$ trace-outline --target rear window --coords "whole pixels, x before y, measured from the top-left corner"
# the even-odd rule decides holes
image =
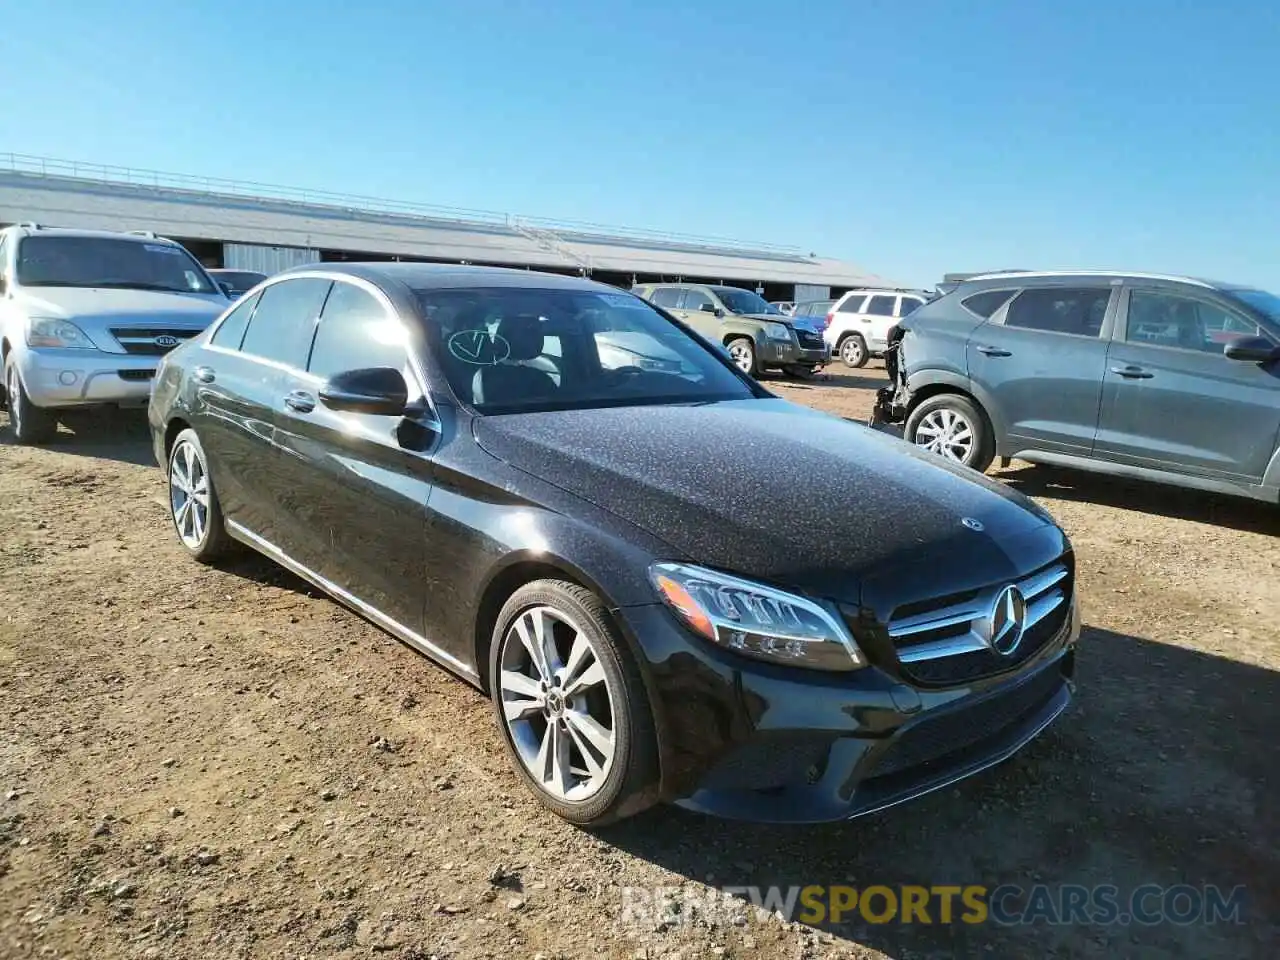
[[[1009,290],[993,290],[974,294],[962,300],[962,305],[972,313],[984,319],[988,319],[1012,297],[1015,291]]]
[[[684,292],[681,288],[661,288],[654,291],[652,295],[648,298],[652,303],[663,308],[672,309],[677,307]]]
[[[1110,288],[1062,288],[1049,287],[1023,290],[1010,305],[1005,320],[1005,326],[1081,336],[1096,337],[1100,334],[1111,293]]]

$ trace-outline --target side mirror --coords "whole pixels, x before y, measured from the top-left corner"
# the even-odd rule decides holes
[[[403,374],[397,369],[381,367],[351,370],[334,375],[319,391],[319,398],[323,404],[333,410],[385,416],[404,416],[408,403],[408,389]]]
[[[1270,340],[1264,337],[1247,335],[1235,338],[1226,344],[1223,349],[1224,354],[1227,358],[1239,361],[1261,363],[1267,362],[1280,356],[1280,349]]]

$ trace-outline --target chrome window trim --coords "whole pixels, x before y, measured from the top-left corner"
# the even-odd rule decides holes
[[[278,283],[296,279],[320,279],[332,282],[349,282],[371,294],[388,315],[397,319],[406,335],[405,342],[409,342],[404,319],[385,292],[376,284],[364,278],[336,271],[306,269],[290,272],[271,277],[247,291],[242,299]],[[211,341],[217,329],[230,313],[230,308],[210,327],[204,349],[216,352],[243,357],[296,376],[316,384],[320,384],[325,381],[304,369],[244,352],[214,345]],[[417,352],[405,347],[409,367],[417,381],[417,387],[431,415],[431,421],[438,425],[442,422],[429,390],[425,369]],[[307,351],[307,362],[309,363],[316,330],[323,316],[323,304],[320,313],[312,322],[310,344]],[[255,305],[250,325],[258,309]]]
[[[399,639],[451,671],[474,683],[480,682],[478,672],[427,639],[331,581],[295,560],[272,542],[254,533],[238,522],[226,519],[228,532],[262,552],[270,558],[366,617]]]

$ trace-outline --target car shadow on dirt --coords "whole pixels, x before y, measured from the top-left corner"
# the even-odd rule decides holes
[[[992,474],[1025,495],[1099,504],[1176,519],[1207,523],[1239,530],[1280,536],[1280,509],[1274,504],[1243,498],[1135,480],[1130,480],[1066,468],[1026,464]]]
[[[1227,895],[1244,886],[1240,923],[1031,923],[965,922],[958,895],[951,923],[942,922],[939,898],[928,901],[929,923],[884,919],[886,899],[877,894],[870,923],[855,905],[840,918],[792,916],[842,940],[873,947],[892,956],[1137,956],[1236,957],[1263,955],[1278,931],[1269,919],[1280,915],[1280,825],[1270,778],[1280,758],[1275,736],[1280,710],[1280,673],[1134,636],[1087,628],[1082,638],[1077,702],[1058,723],[1009,762],[949,788],[869,817],[819,827],[779,827],[720,821],[664,806],[608,830],[603,838],[674,873],[717,887],[747,887],[735,895],[748,902],[777,886],[784,903],[787,888],[881,885],[901,896],[903,886],[981,885],[990,895],[1004,884],[1021,888],[1003,897],[1004,915],[1018,915],[1037,884],[1048,885],[1052,897],[1067,883],[1089,889],[1114,884],[1122,911],[1143,884],[1217,885]]]
[[[780,386],[804,391],[823,388],[867,390],[874,391],[886,385],[888,381],[882,370],[871,370],[864,374],[856,374],[848,370],[834,371],[821,371],[810,379],[799,379],[787,377],[772,378],[765,381],[766,387]]]
[[[69,413],[60,417],[60,428],[54,438],[44,445],[57,452],[82,457],[109,460],[143,466],[155,466],[149,427],[145,411],[105,409]],[[0,413],[0,422],[5,426],[0,432],[0,445],[13,445],[14,441],[7,428],[7,414]]]

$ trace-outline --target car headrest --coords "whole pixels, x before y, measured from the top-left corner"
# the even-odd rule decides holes
[[[510,352],[507,358],[512,361],[530,360],[543,354],[544,348],[544,339],[540,317],[535,314],[517,314],[502,318],[496,330],[496,334],[508,343]]]

